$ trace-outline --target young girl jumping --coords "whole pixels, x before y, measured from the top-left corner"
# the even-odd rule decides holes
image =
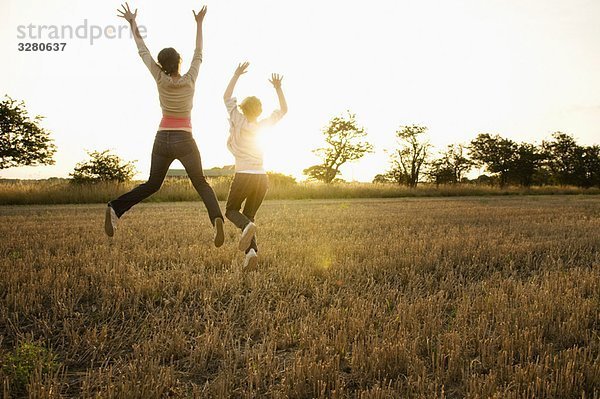
[[[209,217],[215,229],[214,245],[219,247],[224,243],[223,218],[215,193],[204,176],[198,147],[192,135],[191,114],[195,85],[202,59],[202,49],[203,45],[202,26],[207,9],[205,5],[194,17],[197,25],[196,46],[189,70],[184,75],[180,75],[181,57],[174,48],[165,48],[158,53],[158,64],[151,56],[139,32],[136,21],[137,9],[132,13],[127,3],[119,10],[120,16],[129,22],[141,58],[149,70],[157,85],[162,113],[162,118],[156,135],[152,152],[150,175],[148,181],[138,186],[131,191],[108,203],[105,219],[105,231],[108,236],[113,236],[116,228],[118,219],[133,206],[157,191],[161,186],[171,163],[176,159],[182,163],[196,190],[207,208]]]
[[[255,236],[257,228],[253,222],[256,214],[265,196],[268,186],[268,180],[263,165],[263,153],[257,141],[258,132],[265,127],[273,125],[281,119],[287,112],[287,104],[281,87],[282,77],[277,74],[272,74],[270,81],[277,93],[280,109],[275,111],[267,118],[259,121],[258,118],[262,112],[262,105],[259,99],[255,97],[248,97],[244,99],[239,107],[243,112],[238,111],[236,98],[232,97],[235,86],[239,77],[246,72],[249,63],[245,62],[237,67],[224,94],[224,100],[229,115],[230,129],[228,140],[228,148],[235,158],[235,175],[229,191],[226,207],[226,217],[239,228],[243,231],[238,245],[238,249],[245,252],[244,269],[250,270],[256,267],[258,249]],[[241,206],[245,200],[244,209],[240,212]]]

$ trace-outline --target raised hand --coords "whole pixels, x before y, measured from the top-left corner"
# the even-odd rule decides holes
[[[196,13],[194,10],[192,10],[194,15],[194,17],[197,23],[202,23],[205,16],[207,12],[207,5],[203,6],[197,14]]]
[[[129,23],[134,22],[137,16],[137,9],[132,13],[129,6],[127,2],[126,3],[121,5],[122,9],[123,10],[119,9],[117,11],[121,14],[117,16],[126,19]]]
[[[239,64],[234,73],[235,76],[239,76],[238,77],[247,72],[246,68],[247,69],[249,65],[249,62],[246,62]]]
[[[276,90],[277,89],[281,88],[281,85],[283,78],[284,77],[278,74],[274,73],[271,75],[271,79],[269,79],[269,81],[273,86]]]

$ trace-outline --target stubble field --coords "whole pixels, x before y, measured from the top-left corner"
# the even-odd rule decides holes
[[[227,223],[225,247],[213,248],[211,226],[201,203],[140,204],[124,217],[114,240],[103,235],[103,205],[0,206],[0,379],[4,396],[130,398],[192,397],[239,398],[600,398],[600,196],[540,196],[431,199],[267,201],[258,213],[260,260],[258,272],[241,271],[242,254],[235,249],[239,232]]]

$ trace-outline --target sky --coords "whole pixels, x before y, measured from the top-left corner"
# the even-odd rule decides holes
[[[183,56],[182,70],[186,71],[194,48],[195,26],[192,10],[208,5],[204,26],[204,59],[197,82],[192,121],[204,168],[233,164],[233,158],[226,148],[228,125],[222,94],[238,62],[250,61],[249,72],[241,77],[234,94],[240,99],[253,94],[261,98],[266,116],[277,106],[276,94],[267,79],[272,71],[284,75],[283,87],[290,111],[265,139],[265,168],[303,178],[301,170],[320,161],[311,151],[323,144],[322,130],[331,118],[352,110],[376,151],[342,168],[342,179],[368,181],[389,167],[388,152],[396,147],[394,133],[401,125],[427,125],[429,141],[439,150],[451,143],[467,143],[479,133],[499,134],[514,140],[538,143],[556,131],[570,132],[584,145],[600,143],[600,4],[597,0],[374,0],[368,2],[337,0],[292,2],[269,0],[176,1],[133,0],[128,3],[138,10],[138,25],[146,27],[146,43],[154,57],[164,47],[175,47]],[[90,42],[90,26],[117,28],[127,22],[115,16],[120,1],[42,0],[1,0],[0,5],[0,48],[5,57],[0,64],[0,94],[25,101],[30,114],[45,116],[42,126],[50,130],[58,148],[54,166],[23,167],[0,170],[0,178],[33,178],[66,177],[80,161],[86,160],[86,150],[111,150],[126,160],[136,160],[137,179],[144,179],[149,171],[152,143],[161,115],[155,83],[138,55],[135,44],[126,31],[121,38],[102,37]],[[31,37],[19,38],[19,25],[87,27],[87,38],[40,39]],[[19,52],[18,44],[28,42],[67,42],[63,52]]]

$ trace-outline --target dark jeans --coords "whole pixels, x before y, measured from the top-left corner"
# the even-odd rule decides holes
[[[132,190],[109,203],[119,218],[133,206],[158,191],[162,184],[172,162],[177,159],[182,163],[194,187],[202,199],[208,211],[209,217],[214,226],[214,218],[223,218],[215,193],[204,177],[199,150],[191,132],[173,130],[171,131],[157,131],[152,152],[150,175],[148,181],[136,187]]]
[[[253,222],[256,214],[264,198],[268,188],[268,179],[266,174],[236,173],[230,188],[226,205],[226,217],[239,228],[243,230],[251,221]],[[251,244],[246,253],[251,249],[258,250],[255,236]],[[243,212],[240,212],[241,206],[245,199]]]

